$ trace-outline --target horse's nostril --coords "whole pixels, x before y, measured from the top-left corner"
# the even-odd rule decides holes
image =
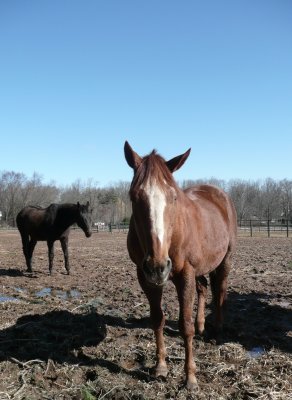
[[[167,262],[167,267],[170,268],[172,264],[171,259],[168,259]]]

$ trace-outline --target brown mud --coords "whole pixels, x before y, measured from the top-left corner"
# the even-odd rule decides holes
[[[228,300],[222,344],[218,345],[209,337],[193,339],[199,391],[194,394],[184,389],[184,352],[183,343],[177,328],[178,305],[174,287],[169,281],[164,292],[164,305],[167,318],[165,336],[168,355],[169,375],[165,381],[154,379],[152,375],[155,358],[155,344],[149,321],[149,306],[137,282],[135,268],[129,259],[126,248],[126,233],[95,233],[88,240],[77,230],[71,232],[69,240],[69,255],[71,263],[71,276],[66,275],[60,245],[56,242],[53,275],[48,274],[47,248],[45,242],[38,242],[35,250],[32,274],[27,274],[18,231],[0,231],[0,399],[73,399],[77,400],[116,399],[292,399],[292,311],[292,238],[239,238],[228,288]],[[212,324],[211,296],[206,311],[206,321],[207,333]]]

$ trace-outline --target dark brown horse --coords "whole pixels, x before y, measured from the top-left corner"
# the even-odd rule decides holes
[[[31,206],[24,207],[18,214],[16,220],[19,231],[22,239],[23,251],[25,257],[28,272],[32,272],[32,255],[37,241],[47,241],[49,261],[49,272],[52,273],[54,253],[54,241],[60,240],[62,249],[64,254],[65,267],[69,275],[70,269],[68,253],[68,238],[71,226],[76,223],[84,232],[87,238],[91,236],[91,211],[89,207],[89,202],[85,205],[78,204],[64,203],[66,204],[51,204],[48,208],[43,208]]]
[[[183,165],[190,153],[190,149],[185,153],[170,160],[166,161],[153,150],[148,156],[141,157],[125,142],[125,157],[134,174],[130,189],[130,195],[133,213],[131,218],[127,244],[130,258],[137,266],[138,280],[149,301],[151,319],[156,339],[157,355],[156,376],[167,377],[166,352],[163,335],[165,320],[161,303],[164,284],[170,279],[176,287],[180,307],[179,320],[179,327],[184,340],[185,350],[185,363],[186,383],[188,388],[195,389],[197,385],[195,374],[195,364],[193,359],[192,342],[194,334],[193,308],[196,289],[198,294],[198,307],[196,321],[199,333],[203,334],[205,321],[205,304],[207,292],[207,281],[204,275],[210,274],[211,289],[216,307],[216,325],[219,330],[222,326],[222,309],[226,296],[227,278],[231,265],[231,257],[236,241],[237,221],[235,209],[229,197],[221,189],[208,185],[195,186],[183,191],[176,184],[172,174]]]

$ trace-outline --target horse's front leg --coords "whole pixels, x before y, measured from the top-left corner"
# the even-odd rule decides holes
[[[52,273],[53,266],[54,252],[54,241],[47,241],[48,250],[49,266],[49,270],[50,276]]]
[[[156,343],[156,352],[157,362],[155,370],[155,377],[166,377],[168,373],[168,370],[166,362],[166,351],[163,334],[163,330],[165,323],[165,317],[163,312],[161,303],[162,301],[162,294],[163,292],[162,287],[153,287],[148,285],[145,279],[143,272],[138,267],[137,270],[138,279],[141,287],[143,290],[148,300],[150,307],[150,316],[153,330],[155,335]]]
[[[187,264],[179,276],[175,277],[174,281],[177,291],[180,306],[179,319],[179,325],[180,331],[184,340],[185,352],[185,362],[186,384],[188,389],[196,390],[198,386],[195,375],[196,369],[195,363],[193,357],[193,337],[195,332],[193,316],[193,309],[196,286],[195,274],[192,265]]]
[[[70,273],[69,257],[68,252],[68,237],[63,237],[60,239],[62,250],[63,250],[65,265],[65,266],[68,276]]]

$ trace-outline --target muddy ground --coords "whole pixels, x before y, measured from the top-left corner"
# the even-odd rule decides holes
[[[70,244],[71,276],[66,276],[60,245],[56,243],[53,276],[48,275],[47,249],[45,243],[39,242],[35,248],[33,274],[26,273],[18,231],[0,231],[0,399],[71,399],[76,400],[119,399],[292,399],[291,364],[292,342],[292,238],[239,238],[237,251],[234,258],[234,266],[229,282],[224,341],[219,345],[209,338],[195,338],[194,344],[199,392],[190,394],[184,387],[184,347],[177,330],[178,305],[174,288],[169,281],[164,294],[167,323],[165,334],[168,355],[169,375],[165,382],[152,378],[152,368],[155,362],[155,346],[148,319],[149,307],[137,282],[135,269],[128,257],[126,249],[126,233],[95,233],[87,240],[80,231],[71,231]],[[209,304],[207,310],[207,328],[211,325],[212,314]]]

